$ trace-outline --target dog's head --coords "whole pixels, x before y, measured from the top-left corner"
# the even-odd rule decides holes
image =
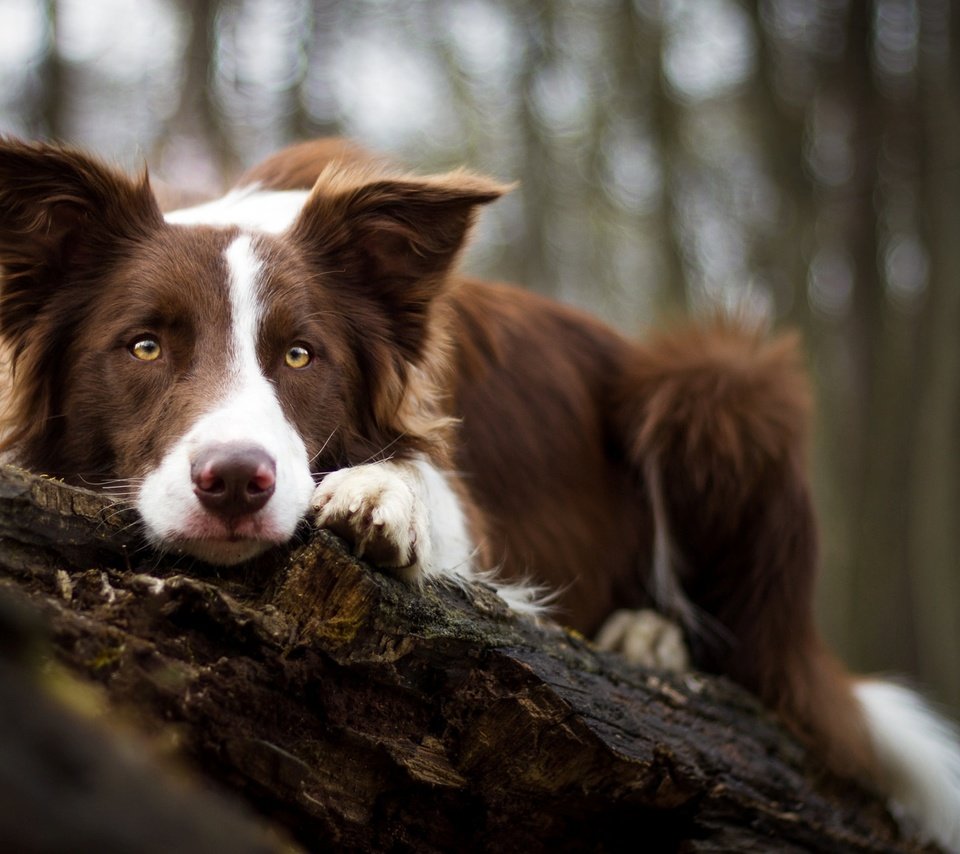
[[[383,174],[358,165],[325,168],[311,192],[278,194],[248,189],[211,213],[163,216],[145,176],[131,178],[75,150],[0,139],[0,336],[11,357],[13,379],[5,443],[25,465],[80,483],[118,482],[137,505],[152,540],[218,563],[236,563],[290,537],[308,508],[316,474],[431,440],[430,430],[441,421],[422,386],[438,345],[438,303],[477,206],[499,197],[501,187],[463,172],[425,179]]]

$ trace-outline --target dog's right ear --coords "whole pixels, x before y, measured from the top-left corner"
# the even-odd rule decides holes
[[[290,233],[321,269],[336,271],[330,285],[344,290],[352,302],[378,306],[389,325],[393,341],[409,361],[418,362],[422,350],[431,303],[446,287],[447,276],[468,234],[479,207],[497,199],[511,188],[462,170],[443,175],[423,177],[384,174],[378,166],[332,165],[321,174]]]
[[[26,331],[53,292],[87,278],[94,267],[103,265],[127,242],[162,224],[162,216],[144,173],[137,181],[74,149],[43,143],[31,143],[0,137],[0,335],[15,340]]]

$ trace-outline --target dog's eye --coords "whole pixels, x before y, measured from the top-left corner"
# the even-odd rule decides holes
[[[160,357],[162,351],[159,342],[151,338],[144,338],[134,341],[128,348],[131,354],[137,359],[143,361],[154,361]]]
[[[294,345],[288,349],[285,355],[285,362],[287,366],[297,369],[306,367],[311,362],[313,357],[311,351],[303,345]]]

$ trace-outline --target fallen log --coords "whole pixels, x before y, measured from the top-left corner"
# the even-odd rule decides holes
[[[146,738],[145,754],[162,770],[172,757],[206,788],[214,788],[218,824],[244,841],[218,850],[320,850],[649,851],[918,851],[922,846],[898,836],[897,826],[878,799],[854,784],[829,775],[751,696],[725,680],[696,673],[666,674],[632,667],[617,656],[597,651],[582,637],[511,614],[490,589],[411,588],[357,562],[334,536],[317,531],[243,569],[215,569],[142,548],[133,512],[99,495],[4,466],[0,471],[0,600],[38,612],[48,659],[80,685],[97,685],[99,730],[104,739]],[[20,698],[44,680],[0,680],[0,692]],[[0,801],[25,800],[15,777],[0,775]],[[0,838],[16,842],[17,816],[0,809]],[[104,816],[122,808],[115,787],[102,792]],[[159,770],[164,792],[193,785]],[[10,734],[0,740],[0,767],[12,748]],[[0,638],[17,635],[7,624],[0,608]],[[68,795],[51,793],[50,812]],[[5,644],[4,668],[18,644]],[[250,816],[274,834],[264,838]],[[183,838],[198,840],[188,826]]]

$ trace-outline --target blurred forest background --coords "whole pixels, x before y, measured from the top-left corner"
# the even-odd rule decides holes
[[[129,167],[149,161],[154,176],[202,195],[220,191],[227,177],[291,140],[344,133],[426,172],[464,164],[521,185],[485,214],[468,265],[476,272],[509,279],[589,308],[632,334],[686,312],[739,305],[802,331],[818,388],[815,461],[825,547],[819,601],[825,633],[855,668],[904,673],[958,713],[960,694],[960,10],[937,0],[395,0],[0,0],[0,132],[77,142]]]

